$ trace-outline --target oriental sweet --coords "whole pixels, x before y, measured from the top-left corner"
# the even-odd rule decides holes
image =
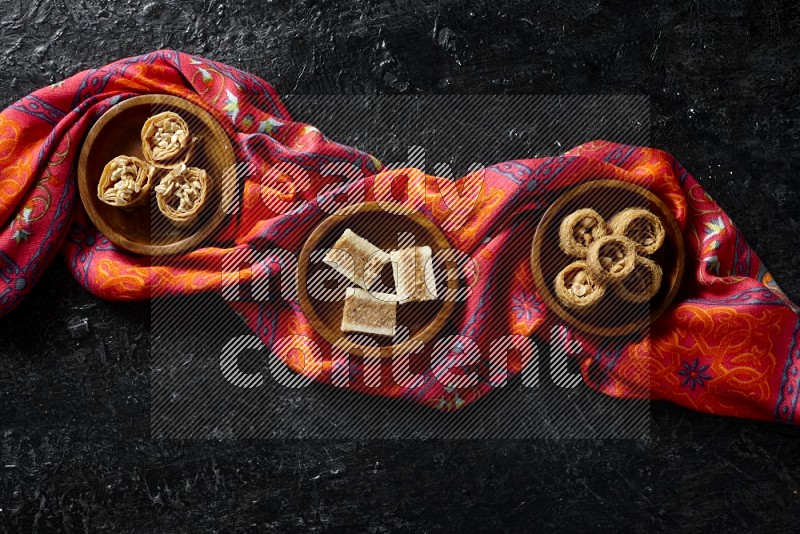
[[[419,302],[424,301],[434,300],[438,297],[433,268],[431,247],[426,246],[421,247],[411,247],[391,252],[389,255],[392,265],[397,298],[400,302],[415,301]]]
[[[559,246],[565,254],[576,257],[583,258],[587,255],[589,246],[607,233],[605,221],[594,209],[584,208],[571,213],[563,219],[559,229]]]
[[[339,272],[351,282],[367,290],[379,276],[382,268],[389,260],[389,254],[374,245],[351,230],[346,229],[325,256],[322,261]]]
[[[598,304],[605,294],[605,286],[595,280],[585,261],[577,261],[568,265],[558,273],[555,279],[555,293],[559,300],[568,308],[581,312],[592,308]]]
[[[609,231],[614,234],[626,237],[634,243],[638,254],[650,255],[656,252],[663,244],[666,232],[660,219],[650,211],[639,208],[630,208],[621,211],[612,217],[608,224]]]
[[[174,226],[181,228],[188,227],[197,219],[209,197],[210,182],[205,170],[197,168],[180,165],[168,173],[155,188],[157,204],[160,211]]]
[[[114,158],[105,165],[99,181],[97,193],[100,200],[109,205],[122,208],[129,208],[139,205],[147,200],[154,172],[154,168],[146,162],[137,158],[122,155]]]
[[[176,162],[180,157],[186,153],[191,141],[187,124],[181,116],[173,112],[163,112],[149,118],[144,125],[141,132],[142,148],[145,159],[158,164],[167,164]]]
[[[616,235],[610,235],[601,238],[593,243],[588,250],[586,262],[594,277],[600,282],[619,281],[625,278],[633,271],[636,255],[634,243],[625,237]]]
[[[361,288],[348,288],[346,291],[341,326],[341,332],[363,333],[387,337],[394,337],[396,329],[396,314],[397,300],[394,295],[382,293],[372,293]]]

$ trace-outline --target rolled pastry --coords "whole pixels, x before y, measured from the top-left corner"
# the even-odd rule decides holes
[[[169,172],[159,183],[155,188],[157,203],[160,211],[172,224],[180,228],[188,227],[196,220],[206,202],[209,197],[210,181],[205,170],[186,166],[182,164]]]
[[[594,278],[602,283],[609,281],[618,281],[628,276],[632,271],[635,265],[636,253],[634,243],[626,237],[619,235],[607,235],[594,242],[589,246],[586,258],[586,262]]]
[[[146,160],[156,163],[166,163],[173,162],[186,152],[191,141],[189,135],[189,129],[187,124],[181,116],[173,112],[163,112],[150,117],[144,124],[141,134],[143,154]]]
[[[555,279],[555,293],[559,300],[568,308],[579,311],[585,311],[593,307],[601,300],[605,293],[605,286],[597,281],[591,273],[585,261],[579,260],[568,265],[558,273]]]
[[[116,157],[107,163],[102,172],[98,185],[97,193],[100,200],[112,206],[124,208],[128,208],[141,204],[147,200],[154,171],[154,167],[146,162],[134,157],[121,155]]]
[[[341,332],[357,332],[389,337],[394,337],[396,328],[396,314],[397,300],[394,295],[382,293],[372,293],[361,288],[348,288],[346,291],[341,326]]]
[[[665,229],[660,219],[654,214],[646,209],[636,208],[628,208],[614,215],[608,223],[608,227],[611,233],[624,236],[634,242],[637,253],[649,255],[654,253],[662,246],[665,236]]]
[[[432,252],[429,246],[413,247],[392,251],[389,255],[392,266],[397,298],[400,302],[413,301],[424,301],[435,300],[438,296],[433,269]]]
[[[621,299],[629,302],[638,303],[643,303],[648,301],[654,297],[658,292],[661,286],[663,273],[661,267],[651,260],[645,257],[637,256],[635,261],[635,265],[633,270],[630,274],[615,285],[616,292]]]
[[[602,217],[595,211],[588,208],[584,208],[571,213],[562,220],[559,230],[559,244],[563,252],[569,255],[582,258],[586,257],[589,245],[607,234],[606,226]]]
[[[324,257],[323,262],[335,269],[355,284],[367,290],[379,276],[382,268],[389,260],[389,254],[347,228]]]

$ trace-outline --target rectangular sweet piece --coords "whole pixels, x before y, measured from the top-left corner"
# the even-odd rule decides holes
[[[433,269],[432,252],[430,246],[412,247],[389,252],[389,259],[392,263],[393,272],[397,298],[400,302],[413,301],[424,301],[433,300],[438,297]]]
[[[355,284],[367,289],[379,276],[382,268],[389,260],[388,254],[365,239],[359,236],[347,228],[324,257],[323,262],[335,269]]]
[[[356,332],[391,337],[395,336],[397,298],[393,295],[382,293],[372,293],[360,288],[347,288],[345,297],[341,327],[341,332]]]

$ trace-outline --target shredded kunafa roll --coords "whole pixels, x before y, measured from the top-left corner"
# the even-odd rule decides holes
[[[99,180],[97,193],[100,200],[109,205],[122,208],[128,208],[136,206],[146,201],[151,187],[151,182],[154,172],[153,166],[137,158],[123,155],[116,157],[107,163],[103,170]]]
[[[607,234],[606,226],[602,217],[594,209],[584,208],[571,213],[563,219],[559,229],[559,244],[563,252],[569,255],[581,258],[586,257],[589,245]]]
[[[662,246],[665,236],[665,229],[660,219],[654,214],[646,209],[636,208],[628,208],[614,215],[608,223],[608,228],[612,234],[624,236],[634,242],[637,253],[648,255],[653,254]]]
[[[579,311],[585,311],[595,306],[603,297],[605,293],[605,286],[599,283],[593,276],[586,262],[581,260],[568,265],[558,273],[555,279],[555,292],[557,297],[566,307]]]

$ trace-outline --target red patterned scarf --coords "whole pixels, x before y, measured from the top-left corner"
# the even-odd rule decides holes
[[[219,63],[173,51],[160,51],[86,71],[21,99],[0,114],[0,314],[10,312],[30,290],[59,249],[63,252],[77,280],[92,293],[105,299],[126,300],[220,290],[239,281],[240,273],[226,273],[222,263],[232,254],[257,248],[278,248],[297,253],[314,226],[324,218],[317,194],[359,187],[370,199],[376,183],[404,183],[414,199],[413,188],[423,189],[433,201],[415,206],[443,229],[453,246],[469,254],[478,273],[472,291],[445,334],[451,336],[446,367],[428,366],[413,385],[402,386],[389,380],[391,361],[377,363],[385,385],[374,387],[364,379],[365,360],[350,359],[351,389],[384,396],[400,397],[447,411],[465,406],[492,390],[498,384],[482,357],[466,359],[465,339],[476,346],[478,355],[489,353],[491,341],[505,335],[519,349],[531,335],[546,338],[557,323],[535,291],[528,261],[531,237],[542,208],[566,188],[593,178],[624,180],[649,188],[671,208],[681,228],[687,248],[687,273],[675,304],[652,325],[649,336],[610,343],[575,335],[585,349],[577,357],[586,384],[613,397],[665,399],[696,410],[719,414],[795,423],[800,380],[800,324],[797,307],[788,301],[727,215],[671,155],[655,149],[596,142],[577,147],[562,156],[504,162],[481,170],[483,185],[475,205],[459,213],[441,200],[453,186],[452,181],[407,169],[381,172],[381,163],[371,155],[326,139],[315,127],[294,122],[271,86],[259,78]],[[215,238],[215,244],[175,258],[157,259],[126,254],[93,228],[76,197],[75,165],[82,141],[94,121],[114,104],[133,96],[150,93],[173,94],[204,107],[221,123],[236,146],[238,161],[249,162],[249,174],[243,178],[242,209]],[[293,370],[329,383],[340,373],[329,345],[315,333],[295,302],[230,302],[252,329]],[[293,190],[291,182],[270,189],[258,178],[278,164],[292,164],[306,171],[310,187]],[[439,377],[455,370],[477,376],[478,382],[464,388],[445,387]],[[362,178],[333,177],[322,168],[330,163],[351,165]],[[504,376],[517,374],[524,364],[523,349],[510,354]],[[269,209],[296,202],[294,211]],[[452,217],[459,219],[458,231],[450,230]],[[252,269],[249,277],[267,276],[265,272]],[[459,179],[467,188],[474,175]],[[432,361],[427,350],[419,361]],[[284,339],[305,340],[279,344]]]

